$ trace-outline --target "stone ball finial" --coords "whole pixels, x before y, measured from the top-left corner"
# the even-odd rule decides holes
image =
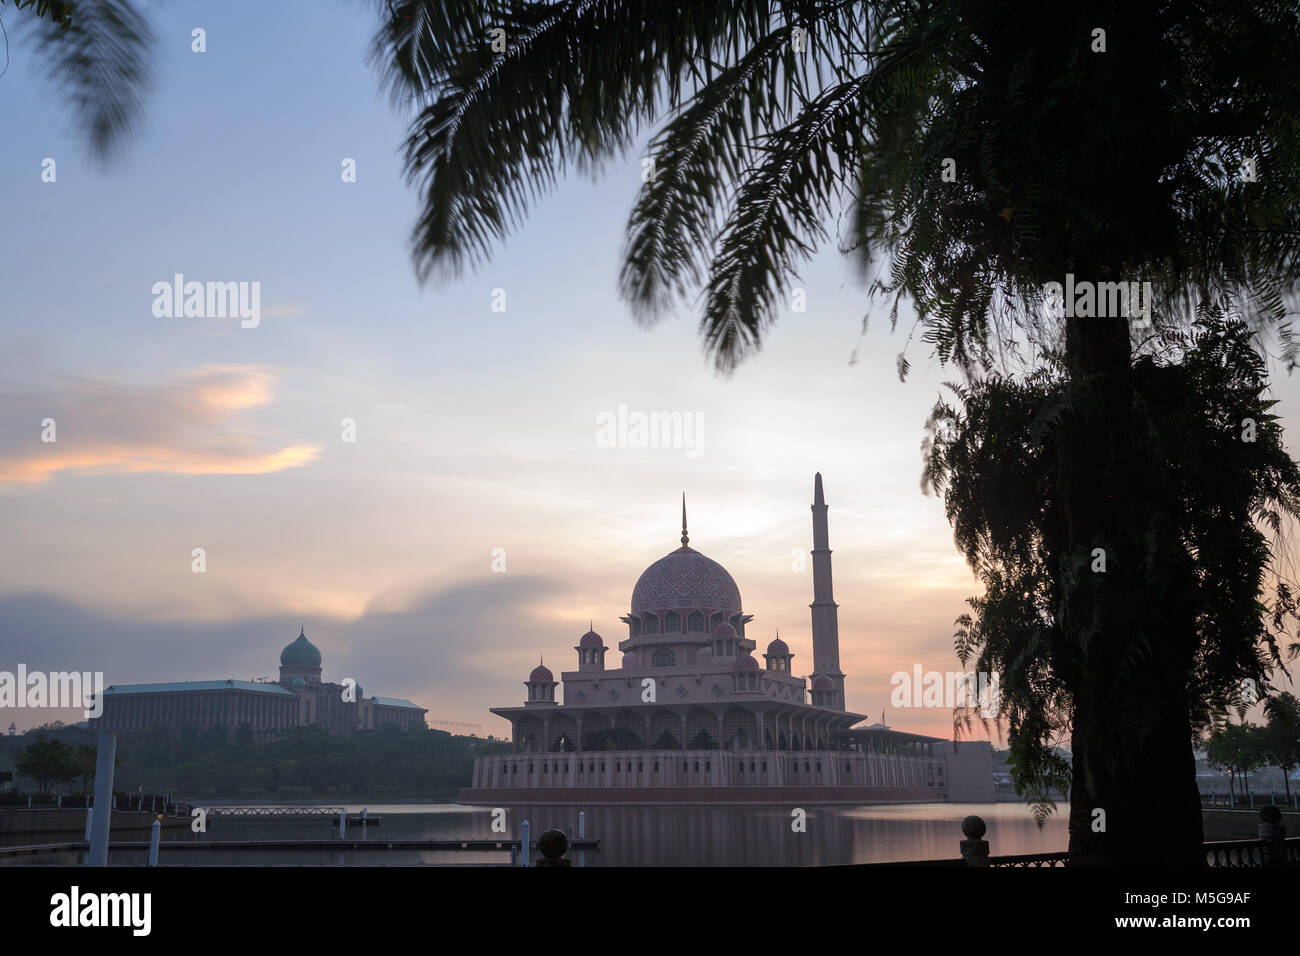
[[[978,840],[983,838],[986,832],[986,825],[984,820],[977,815],[969,815],[962,820],[961,828],[964,835],[969,839],[974,840]]]
[[[538,838],[537,845],[544,858],[551,860],[560,860],[568,848],[568,839],[563,831],[553,828],[545,831]]]

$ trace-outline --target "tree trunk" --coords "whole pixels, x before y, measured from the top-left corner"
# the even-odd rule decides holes
[[[1061,444],[1060,494],[1067,543],[1062,592],[1061,623],[1070,656],[1067,678],[1074,695],[1072,739],[1073,765],[1069,851],[1072,864],[1200,864],[1203,834],[1189,714],[1188,671],[1196,640],[1191,600],[1177,600],[1190,563],[1179,542],[1159,535],[1158,512],[1163,506],[1157,465],[1138,453],[1133,435],[1134,393],[1128,320],[1118,317],[1066,318],[1066,341],[1072,403]],[[1164,576],[1158,594],[1143,568],[1156,567]],[[1119,279],[1092,270],[1078,278]]]

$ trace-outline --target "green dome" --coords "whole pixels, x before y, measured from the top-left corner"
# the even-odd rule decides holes
[[[280,656],[280,665],[294,667],[321,667],[321,653],[305,636],[301,630],[298,638],[283,649]]]

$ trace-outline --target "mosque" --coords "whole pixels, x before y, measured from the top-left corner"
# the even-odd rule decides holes
[[[247,723],[256,739],[268,739],[287,728],[317,724],[336,734],[391,725],[424,728],[427,710],[405,699],[364,696],[363,687],[324,682],[321,653],[300,628],[300,635],[280,652],[279,682],[231,680],[112,685],[103,690],[103,714],[90,722],[93,729],[136,732],[159,724],[176,728],[188,724],[204,730],[219,726],[230,732]]]
[[[462,804],[628,803],[647,804],[803,801],[813,803],[915,802],[994,799],[990,743],[957,741],[901,732],[848,710],[839,655],[838,608],[833,596],[827,513],[821,474],[814,478],[812,571],[812,673],[798,677],[791,647],[776,634],[757,659],[758,642],[745,634],[754,616],[744,612],[737,584],[724,567],[690,546],[683,499],[681,546],[648,566],[633,587],[629,612],[620,618],[629,630],[618,643],[620,667],[607,667],[608,645],[592,628],[577,640],[575,670],[560,673],[560,680],[541,662],[525,680],[526,698],[520,706],[490,708],[511,723],[513,753],[478,757],[471,785],[458,795]]]

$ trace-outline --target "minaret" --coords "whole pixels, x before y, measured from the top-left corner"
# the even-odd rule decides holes
[[[813,679],[823,674],[831,678],[836,688],[835,709],[845,710],[844,687],[844,674],[840,671],[837,606],[833,598],[831,560],[831,552],[828,546],[827,507],[824,498],[821,474],[817,473],[815,477],[813,512],[813,548],[811,552],[813,564],[814,599],[810,606],[813,641]]]

